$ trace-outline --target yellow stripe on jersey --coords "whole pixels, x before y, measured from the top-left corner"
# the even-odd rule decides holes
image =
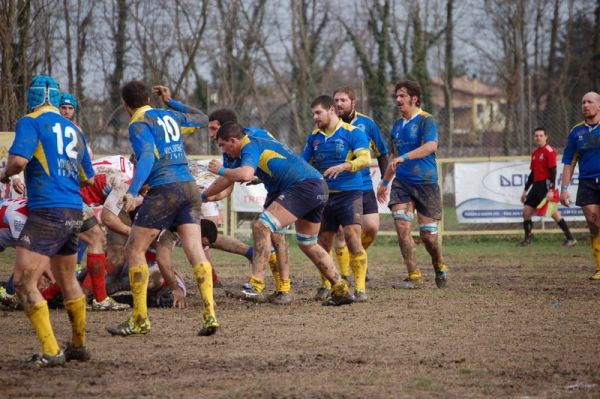
[[[187,135],[192,134],[198,131],[200,129],[197,127],[180,127],[181,133],[183,135]]]
[[[26,115],[27,116],[32,118],[36,118],[41,114],[47,112],[53,112],[59,114],[59,110],[55,107],[50,105],[44,105],[39,107],[34,111]]]
[[[139,122],[144,120],[145,116],[145,112],[151,109],[150,105],[145,105],[143,106],[138,108],[131,117],[129,124],[130,125],[135,122]]]
[[[272,173],[268,165],[269,160],[280,158],[278,159],[285,159],[287,158],[273,150],[264,150],[260,157],[258,164],[259,168],[270,176],[272,176]]]
[[[50,176],[50,174],[48,162],[43,148],[41,142],[38,142],[38,145],[33,155],[40,163],[47,175]]]
[[[156,159],[160,159],[160,155],[158,149],[156,145],[154,145],[154,154],[156,158]]]
[[[240,141],[241,145],[241,149],[242,148],[248,144],[249,142],[250,144],[250,139],[248,135],[245,135]]]

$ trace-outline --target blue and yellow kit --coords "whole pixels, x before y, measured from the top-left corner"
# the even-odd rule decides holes
[[[156,109],[146,105],[137,109],[130,119],[129,128],[129,138],[138,161],[134,178],[128,192],[133,195],[137,195],[143,184],[147,184],[153,187],[178,182],[195,181],[189,170],[183,142],[183,135],[194,133],[205,126],[207,118],[204,114],[197,115],[193,114],[185,115],[179,112],[165,109]]]
[[[310,163],[322,174],[331,167],[339,165],[345,162],[351,162],[360,155],[362,162],[357,163],[356,169],[353,163],[353,170],[340,173],[335,179],[327,178],[325,179],[331,192],[344,191],[363,190],[363,178],[361,173],[355,173],[361,169],[369,167],[371,160],[369,150],[369,144],[366,136],[363,131],[358,128],[340,120],[333,132],[329,133],[323,131],[319,129],[315,129],[309,137],[303,152],[303,158]]]
[[[428,142],[434,141],[438,141],[438,127],[431,114],[420,110],[409,120],[402,118],[396,121],[393,126],[391,132],[391,144],[392,152],[397,155],[403,155],[419,147]],[[419,159],[407,160],[399,164],[396,170],[395,178],[402,181],[417,184],[432,184],[438,182],[437,161],[436,152]]]
[[[28,209],[57,208],[82,209],[83,204],[80,193],[80,182],[84,182],[91,178],[94,174],[85,136],[75,124],[61,116],[57,108],[49,105],[45,105],[38,108],[33,112],[24,116],[17,122],[14,142],[9,150],[9,154],[19,156],[29,160],[25,170],[25,180],[28,192]]]
[[[355,115],[350,124],[359,128],[366,133],[370,149],[375,157],[377,158],[388,153],[388,148],[379,128],[373,119],[359,112],[355,112]],[[363,185],[362,190],[365,191],[373,189],[370,167],[361,170],[361,174],[363,179]]]
[[[568,136],[562,159],[562,164],[570,164],[575,165],[578,161],[579,165],[579,179],[600,178],[600,124],[592,126],[582,122],[572,128]]]
[[[255,136],[245,135],[241,140],[242,147],[241,152],[241,160],[239,166],[250,166],[255,168],[255,175],[263,181],[268,192],[271,194],[275,192],[282,192],[296,183],[309,179],[323,179],[319,172],[281,143],[273,138],[269,139],[259,138]]]

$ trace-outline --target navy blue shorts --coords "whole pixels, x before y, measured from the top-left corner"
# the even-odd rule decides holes
[[[362,198],[363,205],[363,209],[362,214],[364,215],[378,213],[378,205],[374,191],[372,190],[364,190]]]
[[[318,179],[314,178],[301,181],[287,188],[285,191],[267,195],[264,206],[265,210],[273,202],[277,202],[296,217],[314,223],[320,223],[323,210],[328,199],[328,189],[326,183],[323,179]]]
[[[393,205],[413,202],[415,206],[416,211],[420,214],[435,220],[441,220],[442,213],[441,204],[441,196],[438,184],[414,184],[400,181],[396,178],[392,184],[389,205],[390,209]]]
[[[535,209],[543,201],[546,196],[549,190],[549,182],[545,180],[541,181],[533,182],[532,186],[527,195],[524,204],[531,207]]]
[[[134,220],[133,225],[143,227],[159,229],[171,229],[183,224],[195,223],[199,224],[201,219],[201,206],[202,204],[198,187],[194,182],[177,182],[153,187],[149,190],[140,207]]]
[[[50,257],[57,255],[72,255],[78,252],[78,237],[83,221],[83,217],[82,210],[67,208],[50,208],[46,209],[34,209],[29,211],[29,215],[27,220],[16,245],[37,253]]]
[[[329,199],[323,212],[323,221],[321,227],[321,231],[332,232],[337,232],[340,225],[343,227],[354,224],[361,224],[363,211],[362,209],[363,203],[363,191],[344,191],[330,194]]]
[[[596,204],[600,204],[600,179],[579,179],[579,183],[577,193],[576,201],[576,205],[581,207],[587,205]]]

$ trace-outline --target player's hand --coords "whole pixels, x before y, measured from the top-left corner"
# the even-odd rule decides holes
[[[243,183],[248,186],[261,184],[263,183],[261,179],[257,177],[255,177],[250,181]]]
[[[376,194],[378,202],[383,204],[387,201],[388,197],[389,190],[389,186],[384,186],[380,183],[377,188],[377,194]]]
[[[172,307],[175,308],[182,309],[187,308],[187,300],[180,287],[178,286],[177,288],[173,288],[172,292],[173,294],[173,302]]]
[[[171,97],[171,93],[169,88],[165,86],[159,85],[155,85],[157,86],[153,86],[153,92],[155,95],[160,97],[164,104],[166,104],[170,101]]]
[[[521,195],[520,200],[520,202],[524,204],[525,202],[527,193],[525,192],[524,191]]]
[[[134,210],[137,206],[137,199],[130,194],[128,192],[123,198],[123,207],[125,211],[130,212]]]
[[[216,160],[214,159],[210,161],[208,167],[209,171],[215,174],[218,174],[219,169],[223,166],[221,161]]]
[[[340,173],[350,170],[352,166],[349,162],[344,162],[344,163],[328,168],[322,175],[326,178],[333,179],[337,178]]]
[[[400,156],[391,160],[388,165],[388,168],[390,168],[393,170],[395,170],[399,164],[400,164],[404,162],[404,158],[403,158]]]
[[[5,169],[0,169],[0,183],[2,183],[6,184],[10,183],[10,177],[8,176],[6,176]]]
[[[560,195],[560,203],[565,206],[568,207],[570,206],[570,195],[568,191],[566,190],[561,190]]]
[[[15,178],[11,180],[12,186],[12,187],[17,194],[23,195],[25,192],[25,185],[23,181],[19,178]]]

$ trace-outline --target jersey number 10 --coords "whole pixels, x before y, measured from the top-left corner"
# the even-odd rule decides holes
[[[180,132],[179,127],[177,123],[174,119],[169,116],[165,116],[157,119],[157,123],[163,128],[165,135],[165,141],[167,144],[173,141],[178,141],[180,137]]]

